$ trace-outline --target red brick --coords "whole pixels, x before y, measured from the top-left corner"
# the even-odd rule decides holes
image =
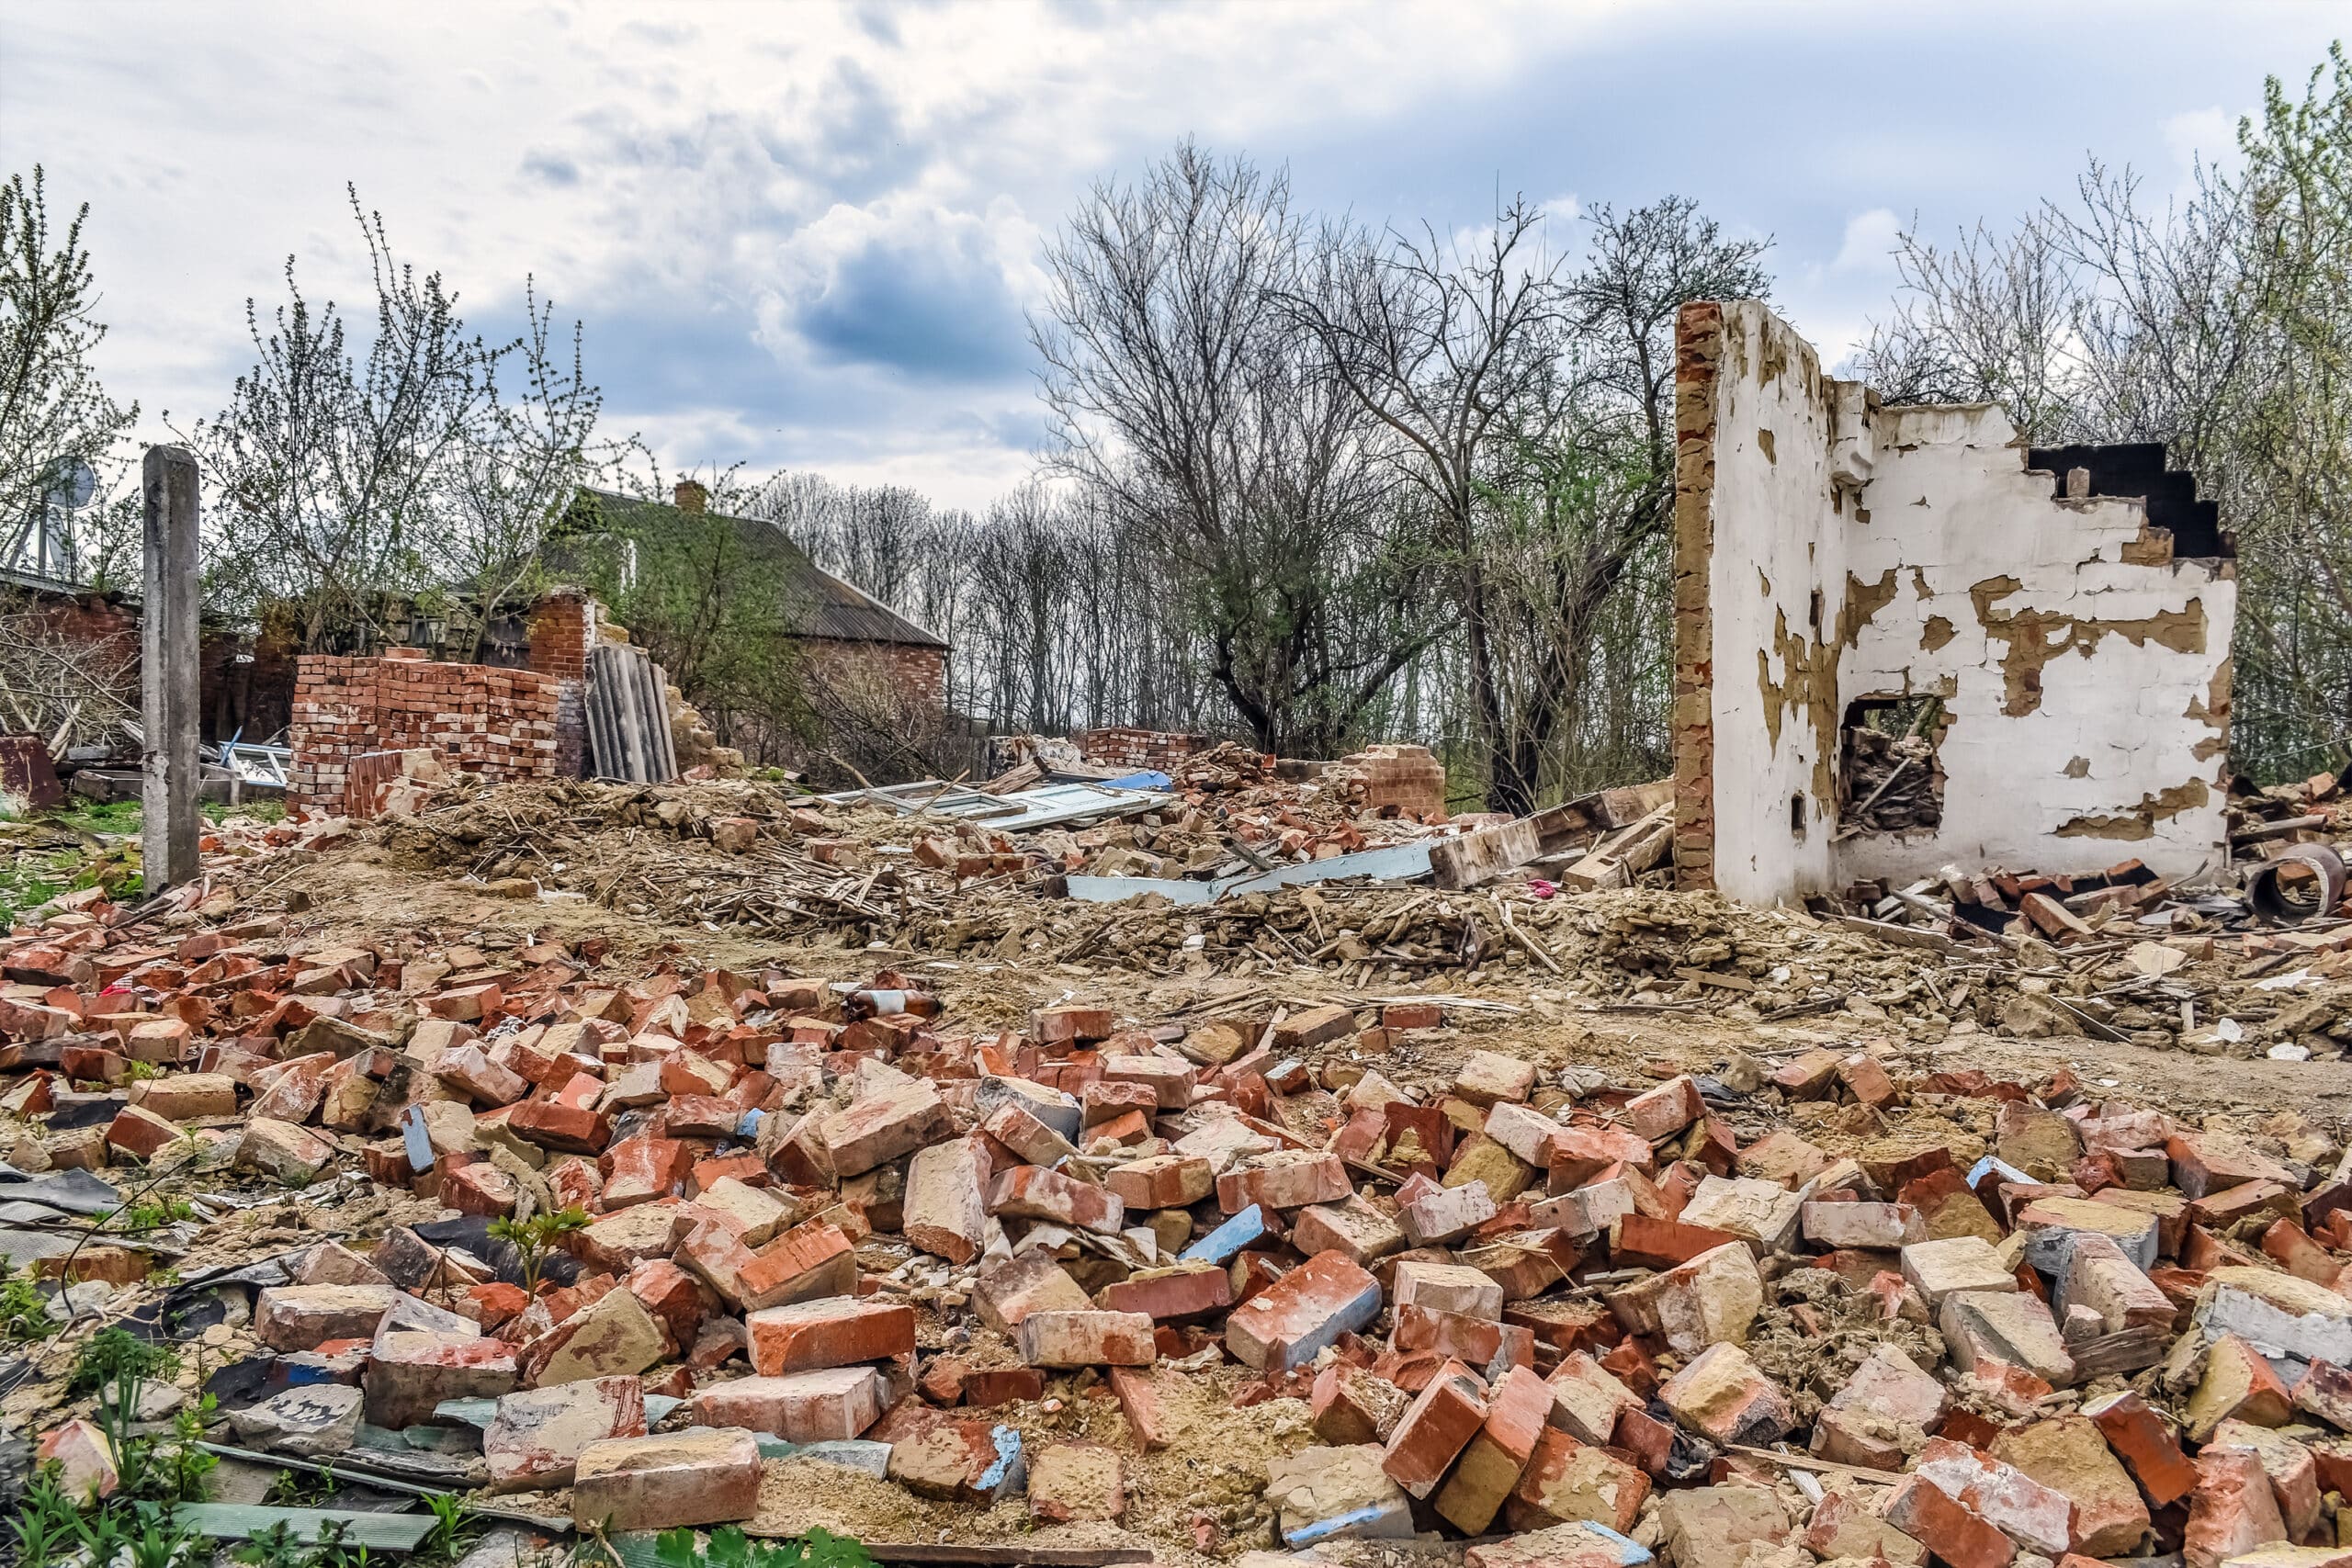
[[[1459,1362],[1448,1361],[1436,1374],[1399,1421],[1385,1452],[1382,1467],[1386,1474],[1411,1495],[1427,1499],[1487,1419],[1486,1393],[1476,1378]]]
[[[1325,1252],[1315,1257],[1228,1314],[1225,1337],[1227,1349],[1238,1359],[1261,1372],[1282,1372],[1309,1360],[1342,1333],[1365,1327],[1382,1306],[1380,1286],[1372,1275],[1337,1252]]]
[[[831,1298],[751,1312],[745,1318],[752,1363],[762,1376],[774,1376],[886,1359],[915,1350],[913,1309],[901,1304],[863,1302],[849,1298]]]

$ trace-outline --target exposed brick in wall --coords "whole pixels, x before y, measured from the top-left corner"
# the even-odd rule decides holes
[[[1675,773],[1673,859],[1678,887],[1702,891],[1715,886],[1714,856],[1712,616],[1709,584],[1713,547],[1713,507],[1714,475],[1713,386],[1724,348],[1723,308],[1713,301],[1684,304],[1678,320],[1676,377],[1677,455],[1672,572],[1674,591],[1674,660],[1671,719]]]
[[[596,638],[602,606],[585,592],[570,588],[555,590],[534,605],[526,618],[529,670],[558,680],[556,727],[556,777],[582,778],[588,773],[585,687],[588,654]]]
[[[1141,771],[1148,770],[1171,773],[1191,756],[1211,744],[1206,737],[1198,734],[1154,731],[1133,728],[1120,727],[1072,732],[1071,740],[1088,763]]]
[[[1420,818],[1442,815],[1445,808],[1445,768],[1427,748],[1415,744],[1378,744],[1340,760],[1324,777],[1328,787],[1342,775],[1361,787],[1361,795],[1350,788],[1350,801],[1361,810],[1379,811],[1392,807]]]
[[[537,672],[431,661],[397,649],[381,659],[305,655],[298,660],[290,739],[296,757],[289,775],[288,806],[332,812],[343,812],[356,759],[366,753],[423,748],[435,751],[448,771],[491,784],[554,777],[559,750],[556,730],[560,681]]]
[[[853,690],[862,690],[879,679],[906,707],[944,710],[946,700],[946,655],[944,649],[928,647],[811,637],[799,639],[817,678],[832,680]]]

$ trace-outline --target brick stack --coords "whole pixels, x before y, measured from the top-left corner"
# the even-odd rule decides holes
[[[411,649],[392,649],[380,659],[307,655],[299,660],[289,744],[296,755],[289,773],[288,805],[342,815],[347,808],[354,759],[367,752],[430,749],[448,770],[490,784],[555,777],[557,763],[558,680],[533,671],[427,660]]]
[[[1184,761],[1209,744],[1205,735],[1156,731],[1126,727],[1117,727],[1072,732],[1071,739],[1087,763],[1136,771],[1156,771],[1173,774]]]
[[[1676,378],[1678,446],[1672,568],[1674,589],[1674,660],[1671,717],[1675,767],[1674,862],[1678,886],[1695,891],[1714,887],[1714,845],[1711,572],[1713,545],[1713,388],[1724,350],[1723,310],[1717,302],[1695,301],[1683,305],[1678,322]]]
[[[556,777],[579,778],[587,776],[585,695],[588,654],[598,634],[602,608],[594,597],[578,589],[560,588],[544,596],[527,615],[528,669],[557,679]]]
[[[1340,760],[1321,774],[1317,782],[1321,790],[1346,801],[1355,811],[1375,815],[1406,815],[1423,819],[1442,817],[1445,809],[1445,768],[1426,747],[1411,744],[1379,744]]]

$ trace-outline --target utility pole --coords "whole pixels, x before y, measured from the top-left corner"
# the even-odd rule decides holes
[[[191,882],[199,874],[198,722],[199,701],[198,604],[199,497],[198,465],[190,453],[177,446],[152,446],[145,452],[142,474],[144,539],[144,598],[142,620],[142,881],[150,896]]]

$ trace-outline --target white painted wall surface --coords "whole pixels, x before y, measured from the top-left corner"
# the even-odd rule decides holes
[[[1716,886],[1729,897],[1770,904],[1796,887],[1826,886],[1830,875],[1829,827],[1813,784],[1823,738],[1803,705],[1782,708],[1777,742],[1767,721],[1770,688],[1784,687],[1793,673],[1779,647],[1783,631],[1813,644],[1811,591],[1823,586],[1825,625],[1835,626],[1842,538],[1831,512],[1827,465],[1830,432],[1824,380],[1814,350],[1787,324],[1757,301],[1724,305],[1724,350],[1717,376],[1712,561],[1713,778]],[[1807,828],[1802,839],[1792,831],[1792,798],[1806,801]]]
[[[2054,476],[2026,471],[2024,445],[1998,409],[1980,406],[1874,411],[1866,432],[1839,429],[1838,384],[1824,381],[1811,348],[1759,303],[1724,305],[1725,349],[1716,381],[1711,599],[1716,885],[1729,897],[1768,904],[1873,876],[1908,882],[1948,864],[2056,872],[2098,870],[2136,857],[2165,876],[2184,877],[2222,858],[2225,727],[2206,716],[2228,655],[2235,597],[2225,562],[2125,565],[2120,555],[2143,531],[2137,500],[2057,501]],[[1943,825],[1936,831],[1833,840],[1836,728],[1851,700],[1929,693],[1945,697]],[[2052,619],[2051,641],[2079,635],[2090,645],[2041,660],[2040,700],[2016,716],[2002,662],[2008,647],[1984,623],[2025,612]],[[1877,590],[1893,574],[1894,595],[1839,639],[1852,583]],[[2058,836],[2061,828],[2106,817],[2147,820],[2148,837]],[[1834,445],[1847,474],[1867,479],[1837,505],[1828,471]],[[2098,624],[2165,622],[2180,647]],[[2019,585],[1979,608],[1971,590],[2005,575]],[[1805,799],[1806,831],[1792,831],[1791,797]],[[2178,628],[2192,610],[2203,623],[2193,639]],[[1937,648],[1928,629],[1939,616],[1951,633]],[[1765,716],[1777,706],[1782,720],[1776,739]]]

